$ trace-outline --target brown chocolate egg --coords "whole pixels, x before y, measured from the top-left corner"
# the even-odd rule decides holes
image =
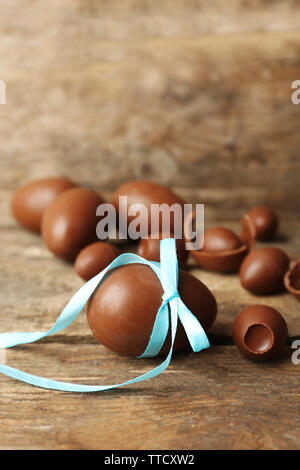
[[[262,248],[254,249],[246,256],[241,265],[239,274],[240,282],[245,289],[255,294],[270,294],[280,292],[284,286],[283,282],[284,276],[289,267],[289,259],[285,252],[278,248],[272,247],[264,247]]]
[[[199,250],[191,250],[191,254],[200,266],[208,270],[225,273],[233,272],[237,272],[243,259],[246,255],[248,251],[248,246],[242,243],[239,237],[232,231],[226,228],[220,227],[214,227],[204,231],[204,239],[203,248]]]
[[[102,241],[98,241],[87,246],[80,251],[76,258],[74,266],[75,270],[80,277],[86,281],[90,280],[92,278],[98,274],[104,269],[117,257],[121,254],[121,250],[117,247],[110,243]]]
[[[23,227],[31,231],[40,232],[42,218],[45,211],[58,195],[67,190],[75,186],[75,183],[63,177],[57,178],[46,178],[35,180],[18,189],[14,194],[11,201],[11,210],[14,217]]]
[[[286,273],[284,279],[284,284],[287,290],[296,297],[299,302],[300,300],[300,260],[297,261],[292,263],[289,269]]]
[[[262,241],[271,241],[276,238],[278,229],[279,221],[277,214],[271,209],[267,207],[261,206],[252,209],[247,213],[243,216],[241,224],[241,239],[246,243],[253,245],[255,240]]]
[[[235,319],[233,325],[233,338],[236,345],[240,352],[251,360],[258,361],[268,360],[279,356],[286,346],[288,335],[287,325],[283,317],[278,311],[271,307],[264,305],[253,305],[247,307],[240,312]]]
[[[151,212],[159,205],[164,204],[168,211],[167,217],[170,215],[170,232],[174,233],[179,223],[181,228],[183,225],[184,209],[183,211],[184,201],[171,190],[167,187],[148,181],[136,180],[125,183],[118,188],[113,195],[112,202],[123,222],[122,224],[127,231],[131,223],[137,216],[145,229],[143,235],[148,236],[151,232],[164,231],[162,213],[158,213],[157,217]],[[119,197],[126,197],[126,207],[122,211],[123,204]],[[176,212],[168,210],[172,205]],[[136,208],[141,207],[141,211],[138,210],[131,213]],[[129,232],[129,238],[132,238]]]
[[[89,189],[77,187],[66,191],[58,196],[46,210],[42,220],[42,235],[46,245],[55,255],[71,262],[85,246],[97,240],[96,227],[100,219],[96,214],[97,207],[104,202],[100,195]]]
[[[160,282],[153,270],[149,267],[141,264],[128,264],[113,270],[101,284],[89,303],[87,311],[87,320],[93,334],[99,342],[108,348],[118,353],[129,356],[140,356],[144,351],[149,341],[156,315],[162,303],[163,290]],[[216,317],[217,307],[214,296],[202,282],[186,271],[180,270],[178,290],[182,300],[199,321],[206,332],[211,327]],[[179,321],[173,350],[178,350],[187,348],[189,344],[181,323]],[[160,353],[166,354],[170,345],[170,335],[169,333]]]
[[[157,236],[160,238],[149,238],[140,240],[137,253],[140,256],[146,259],[151,261],[155,261],[160,262],[160,241],[165,238],[168,238],[168,236],[164,236],[161,232]],[[188,255],[188,253],[186,249],[184,240],[180,239],[176,239],[176,249],[177,253],[178,265],[182,268],[184,268]]]

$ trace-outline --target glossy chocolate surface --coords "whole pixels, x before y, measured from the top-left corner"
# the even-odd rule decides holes
[[[91,330],[98,341],[108,348],[120,354],[131,356],[137,356],[143,353],[149,341],[156,315],[161,304],[163,291],[159,280],[152,269],[148,266],[137,264],[123,266],[114,270],[101,284],[88,306],[87,317]],[[180,269],[179,274],[179,293],[184,303],[199,320],[205,331],[211,327],[216,317],[217,307],[214,296],[202,282],[187,272]],[[182,326],[179,321],[175,342],[174,350],[188,348],[189,344]],[[170,336],[169,333],[160,354],[167,354],[170,343]]]
[[[42,235],[46,245],[55,255],[71,262],[85,246],[97,240],[96,227],[100,219],[96,214],[97,207],[104,202],[100,195],[90,189],[82,188],[74,188],[66,191],[58,196],[47,209],[42,220]]]
[[[285,274],[289,267],[289,258],[281,249],[273,247],[264,247],[262,248],[253,249],[245,258],[241,265],[239,274],[240,282],[245,289],[255,294],[270,294],[280,292],[284,286],[283,280]]]
[[[149,238],[140,240],[138,247],[137,254],[142,257],[146,259],[151,261],[155,261],[160,262],[160,241],[166,237],[161,233],[158,235],[160,239],[154,238]],[[185,244],[184,240],[176,239],[176,247],[178,262],[179,266],[183,268],[185,265],[188,256],[188,252],[185,248]]]
[[[14,217],[18,222],[21,225],[28,230],[39,233],[41,229],[41,223],[44,212],[59,194],[75,186],[75,183],[65,178],[42,178],[44,179],[35,180],[18,189],[14,194],[11,201],[11,210]]]
[[[212,227],[214,228],[207,229],[204,233],[204,239],[203,250],[207,252],[213,253],[217,253],[235,250],[239,248],[242,244],[242,243],[238,236],[232,231],[226,228],[220,227]]]
[[[203,248],[199,250],[192,250],[191,254],[200,266],[208,270],[225,273],[232,272],[237,272],[243,259],[246,255],[248,251],[248,246],[242,243],[239,237],[232,231],[226,228],[220,227],[214,227],[204,231],[204,241]]]
[[[121,254],[121,250],[113,244],[106,242],[102,241],[98,241],[83,248],[77,256],[75,262],[74,267],[78,275],[83,279],[87,281],[92,278],[98,274],[110,264],[115,258]]]
[[[264,305],[252,305],[242,310],[235,319],[233,325],[233,338],[236,345],[241,353],[250,359],[257,361],[262,361],[271,359],[279,356],[286,346],[288,335],[287,325],[283,317],[278,311],[271,307]]]
[[[139,180],[134,180],[123,184],[113,193],[112,202],[119,213],[119,196],[127,196],[127,205],[128,209],[127,216],[128,224],[134,219],[135,215],[129,215],[130,208],[135,204],[140,204],[147,209],[147,216],[145,213],[145,217],[140,217],[144,225],[148,225],[148,230],[147,234],[151,233],[152,221],[153,223],[153,230],[163,231],[163,230],[161,213],[158,222],[158,228],[154,227],[154,222],[151,217],[151,205],[155,204],[159,205],[164,204],[171,206],[178,203],[181,208],[181,216],[178,216],[178,220],[181,223],[183,222],[183,209],[184,201],[170,189],[162,185],[147,181]],[[177,218],[171,212],[170,217],[170,231],[174,233],[174,224],[177,220]]]
[[[275,239],[277,235],[278,230],[279,220],[277,214],[271,209],[267,207],[261,206],[252,209],[246,214],[243,216],[242,221],[241,237],[243,241],[247,242],[249,235],[255,240],[262,241],[271,241]]]

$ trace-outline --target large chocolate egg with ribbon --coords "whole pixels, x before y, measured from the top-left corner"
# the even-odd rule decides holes
[[[149,342],[157,312],[162,304],[163,289],[160,281],[153,270],[149,266],[135,263],[121,266],[109,272],[89,302],[87,310],[87,319],[92,332],[98,341],[109,349],[121,354],[129,356],[140,356],[145,350]],[[182,301],[200,323],[205,332],[209,330],[216,318],[217,308],[216,300],[208,288],[198,279],[184,270],[179,270],[178,292]],[[189,348],[189,341],[179,320],[174,345],[174,351]],[[161,350],[160,355],[167,353],[170,348],[170,332],[169,332]]]

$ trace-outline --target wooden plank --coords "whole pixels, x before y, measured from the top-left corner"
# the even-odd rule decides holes
[[[244,359],[233,346],[215,346],[198,354],[177,354],[166,371],[156,378],[127,388],[98,394],[71,394],[40,389],[1,376],[0,415],[1,419],[0,442],[1,449],[207,449],[299,449],[299,370],[290,362],[290,350],[285,358],[266,364],[256,364]],[[54,378],[81,383],[94,384],[113,383],[133,377],[153,367],[159,361],[121,358],[98,345],[84,342],[77,345],[57,341],[44,343],[8,350],[6,359],[8,364]]]
[[[117,40],[130,36],[138,37],[143,36],[176,36],[184,34],[191,35],[209,33],[219,34],[236,33],[246,33],[254,31],[271,31],[294,30],[299,29],[299,6],[297,2],[282,2],[278,0],[274,0],[270,3],[263,0],[255,0],[255,2],[246,2],[242,0],[213,0],[209,2],[202,0],[146,0],[82,0],[56,0],[46,1],[41,4],[31,1],[25,3],[21,0],[2,0],[1,5],[2,18],[7,21],[5,31],[10,32],[11,26],[20,25],[22,31],[35,30],[49,36],[54,23],[57,27],[64,26],[67,33],[75,22],[79,26],[87,27],[98,35]],[[78,34],[82,34],[82,30],[78,29]],[[22,15],[17,14],[22,8]]]

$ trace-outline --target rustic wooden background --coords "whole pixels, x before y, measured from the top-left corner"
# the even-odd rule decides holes
[[[45,248],[40,238],[17,227],[9,212],[9,202],[12,192],[23,183],[37,177],[64,174],[83,184],[96,188],[108,198],[116,185],[133,178],[144,178],[170,185],[190,202],[205,202],[207,223],[222,222],[238,231],[240,215],[254,204],[268,203],[278,210],[282,218],[282,237],[277,243],[295,257],[300,254],[299,232],[300,107],[291,103],[291,83],[300,77],[300,5],[298,1],[230,0],[0,0],[0,78],[7,84],[7,105],[0,105],[0,239],[1,331],[48,329],[72,294],[81,284],[72,267],[54,258]],[[96,395],[71,395],[37,389],[1,376],[0,411],[0,448],[106,449],[299,448],[299,367],[291,364],[289,346],[285,357],[269,364],[257,365],[243,359],[232,344],[231,325],[234,317],[243,306],[256,302],[265,302],[281,310],[288,321],[290,340],[300,335],[299,303],[288,294],[258,299],[242,290],[236,276],[220,276],[190,267],[214,291],[219,305],[219,315],[212,334],[213,348],[198,355],[178,355],[166,373],[152,381],[121,391]],[[139,362],[118,357],[92,340],[83,314],[69,330],[41,343],[7,351],[4,359],[8,364],[63,380],[91,383],[115,382],[142,372],[157,361]]]

